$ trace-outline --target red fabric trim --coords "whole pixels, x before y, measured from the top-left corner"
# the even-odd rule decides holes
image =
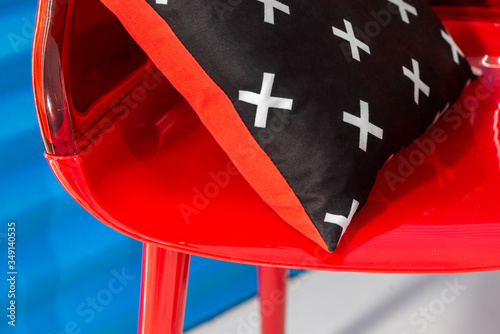
[[[186,99],[197,113],[202,122],[234,163],[244,177],[263,199],[269,205],[289,224],[327,250],[327,246],[291,188],[271,160],[254,139],[244,124],[228,97],[212,80],[178,39],[167,23],[160,17],[145,0],[101,0],[103,4],[116,15],[130,34],[173,85]]]

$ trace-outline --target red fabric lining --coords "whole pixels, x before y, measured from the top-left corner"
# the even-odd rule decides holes
[[[126,29],[178,91],[186,98],[198,115],[203,123],[235,164],[244,177],[263,199],[268,204],[289,224],[327,250],[326,245],[293,191],[271,160],[253,138],[224,92],[216,85],[182,44],[168,25],[153,9],[145,0],[101,0],[120,20]]]

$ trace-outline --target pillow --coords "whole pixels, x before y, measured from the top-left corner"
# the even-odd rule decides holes
[[[380,168],[390,158],[424,132],[446,107],[456,101],[473,74],[464,56],[425,0],[318,0],[314,1],[296,0],[101,0],[115,14],[166,77],[191,105],[203,123],[249,183],[258,193],[286,222],[329,251],[334,250],[354,215],[365,203]]]

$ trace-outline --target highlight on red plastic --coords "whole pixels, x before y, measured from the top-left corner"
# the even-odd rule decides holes
[[[65,155],[79,153],[93,140],[110,126],[114,119],[123,115],[122,101],[125,94],[136,85],[138,79],[147,68],[148,58],[126,32],[119,22],[98,0],[80,1],[67,0],[63,1],[43,0],[39,1],[33,55],[33,81],[37,111],[41,130],[47,152],[56,155]]]
[[[186,254],[167,250],[163,248],[144,243],[143,251],[141,292],[138,327],[138,334],[153,334],[157,333],[174,334],[182,334],[188,279],[190,256]]]
[[[459,2],[467,7],[455,6],[458,2],[432,1],[449,32],[481,76],[466,89],[456,108],[427,132],[421,139],[390,160],[381,172],[368,202],[351,224],[342,242],[333,254],[327,253],[282,221],[249,186],[203,126],[191,108],[136,45],[113,15],[97,0],[75,1],[40,0],[33,55],[33,75],[36,106],[50,166],[63,186],[85,208],[104,223],[131,237],[176,251],[239,262],[287,267],[333,270],[404,272],[440,272],[500,269],[500,213],[497,207],[500,200],[500,70],[497,65],[500,54],[500,11],[498,1]]]

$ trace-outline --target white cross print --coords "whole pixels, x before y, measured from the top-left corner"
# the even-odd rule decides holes
[[[336,224],[337,225],[341,226],[343,230],[342,229],[341,237],[342,237],[346,229],[350,223],[353,217],[359,206],[359,202],[353,199],[353,202],[351,206],[350,212],[348,217],[345,217],[341,215],[336,215],[328,213],[326,213],[324,221],[328,223]]]
[[[156,0],[156,4],[168,4],[168,0]]]
[[[366,152],[367,150],[368,134],[371,134],[379,139],[383,139],[383,131],[384,130],[369,122],[369,107],[367,102],[360,100],[360,117],[350,114],[346,112],[343,112],[343,122],[356,126],[360,129],[359,142],[359,148]]]
[[[460,55],[464,58],[464,54],[463,53],[449,34],[448,34],[443,30],[441,30],[441,35],[446,42],[450,45],[453,56],[453,59],[456,64],[459,64],[459,59],[458,55]]]
[[[410,23],[409,20],[408,13],[410,13],[416,16],[418,16],[418,14],[416,8],[404,2],[404,0],[387,0],[390,2],[398,6],[402,21],[408,24]]]
[[[429,96],[430,92],[430,90],[429,86],[424,83],[420,78],[420,71],[418,62],[414,59],[412,59],[412,62],[413,72],[403,66],[403,71],[404,75],[411,79],[414,83],[414,99],[416,104],[418,105],[419,103],[419,92],[421,91],[427,96]]]
[[[255,127],[265,128],[267,123],[267,119],[269,108],[274,108],[290,110],[292,109],[293,99],[280,98],[271,96],[275,75],[272,73],[264,73],[263,78],[263,83],[259,94],[252,92],[239,90],[239,100],[245,102],[252,104],[257,105],[257,109],[255,121]]]
[[[290,13],[289,6],[285,5],[281,3],[276,0],[256,0],[262,2],[264,5],[264,21],[268,23],[274,24],[274,10],[276,7],[276,9],[285,13],[289,15]]]
[[[360,61],[360,55],[358,49],[361,49],[369,54],[370,54],[370,49],[368,45],[362,42],[355,37],[351,22],[344,19],[344,23],[346,30],[346,32],[332,26],[333,34],[349,42],[350,44],[352,56],[354,60]]]

